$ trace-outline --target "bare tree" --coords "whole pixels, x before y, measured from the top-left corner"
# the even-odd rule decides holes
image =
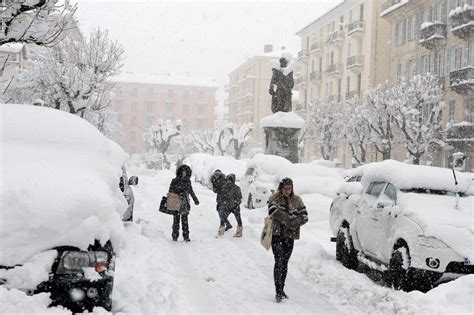
[[[370,114],[367,118],[370,129],[370,137],[371,143],[375,146],[376,150],[382,154],[384,160],[390,159],[391,155],[392,144],[394,140],[393,126],[394,122],[393,115],[390,109],[394,95],[387,83],[383,85],[372,86],[367,89],[367,100]]]
[[[407,151],[413,159],[413,164],[419,164],[421,156],[432,146],[444,146],[442,139],[442,111],[445,106],[443,89],[439,82],[438,77],[428,74],[414,76],[411,80],[402,78],[392,86],[392,93],[395,97],[392,98],[390,108],[393,114],[394,120],[405,137],[405,144]]]
[[[63,1],[55,0],[7,0],[0,4],[0,45],[12,42],[23,42],[34,43],[38,45],[48,45],[53,43],[60,36],[62,32],[73,24],[73,15],[76,9],[76,5],[71,5],[68,0]]]
[[[143,136],[145,144],[145,150],[146,152],[144,157],[147,167],[158,169],[168,165],[168,162],[166,154],[169,148],[172,139],[180,135],[181,125],[181,121],[176,121],[174,125],[170,120],[163,121],[160,119],[157,124],[147,128]]]
[[[360,98],[356,97],[346,102],[343,112],[343,120],[344,122],[342,130],[347,141],[351,149],[353,159],[356,164],[362,164],[366,163],[367,153],[367,146],[370,141],[370,125],[369,121],[370,113],[369,107]]]
[[[308,108],[308,115],[309,121],[307,137],[315,138],[319,147],[323,159],[327,160],[331,160],[335,158],[335,154],[337,143],[341,137],[341,104],[331,99],[326,98],[324,99],[317,99],[310,104]]]
[[[229,139],[229,143],[233,148],[234,157],[237,159],[241,159],[242,150],[245,143],[250,140],[251,136],[252,128],[252,123],[244,124],[240,126],[231,123],[227,126],[226,130],[230,135]]]

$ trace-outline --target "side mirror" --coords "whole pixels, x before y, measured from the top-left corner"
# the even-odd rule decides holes
[[[138,183],[138,177],[136,176],[132,176],[129,178],[128,185],[137,185]]]

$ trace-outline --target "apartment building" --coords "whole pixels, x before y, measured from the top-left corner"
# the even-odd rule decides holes
[[[182,120],[182,133],[188,133],[194,130],[200,130],[211,129],[215,127],[215,114],[217,86],[213,80],[188,76],[155,75],[149,74],[123,73],[114,79],[116,85],[113,91],[112,110],[117,112],[124,131],[124,136],[120,144],[128,153],[139,153],[144,151],[143,133],[147,127],[157,123],[158,119],[174,121]]]
[[[410,78],[416,74],[429,72],[439,77],[440,82],[444,87],[446,107],[443,114],[443,119],[447,126],[446,135],[446,141],[448,145],[437,152],[431,152],[431,159],[434,159],[434,164],[440,166],[451,167],[453,153],[460,151],[468,156],[466,169],[470,170],[474,168],[473,160],[474,114],[474,15],[473,0],[392,0],[383,4],[380,9],[380,18],[390,22],[391,35],[389,59],[387,61],[389,82],[395,82],[401,75]],[[394,157],[401,160],[404,155],[403,150],[395,150]]]
[[[272,75],[271,60],[280,58],[283,50],[274,51],[272,45],[265,45],[263,53],[250,58],[231,72],[229,75],[229,83],[226,87],[225,91],[229,94],[225,104],[229,108],[225,120],[240,125],[246,123],[253,123],[252,136],[255,139],[264,141],[264,133],[263,129],[259,127],[259,123],[262,118],[271,114],[271,96],[268,91]]]
[[[387,75],[381,56],[389,54],[389,46],[377,44],[386,41],[390,34],[389,23],[384,20],[378,18],[378,2],[369,0],[346,0],[338,5],[328,12],[297,32],[301,39],[301,50],[298,54],[299,70],[298,77],[296,81],[301,107],[299,111],[301,115],[305,116],[306,108],[311,101],[317,98],[329,98],[344,103],[344,101],[363,94],[369,84],[380,81]],[[337,147],[336,157],[345,166],[350,168],[351,162],[350,151],[344,140]],[[304,158],[308,159],[320,156],[316,142],[311,140],[306,143]],[[368,159],[376,159],[375,153],[373,153]]]

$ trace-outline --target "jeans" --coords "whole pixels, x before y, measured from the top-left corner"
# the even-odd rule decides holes
[[[228,220],[228,214],[226,210],[226,208],[223,203],[218,203],[217,206],[217,211],[219,215],[220,221],[220,226],[227,226],[225,227],[231,226],[230,222]]]
[[[284,287],[288,269],[288,263],[292,253],[294,244],[294,240],[280,235],[272,235],[272,249],[275,261],[274,270],[274,282],[277,295],[278,294],[282,294]]]
[[[190,238],[189,237],[188,214],[183,214],[181,215],[177,214],[173,216],[172,235],[173,239],[177,239],[179,235],[179,234],[180,218],[181,220],[183,237],[185,240]]]

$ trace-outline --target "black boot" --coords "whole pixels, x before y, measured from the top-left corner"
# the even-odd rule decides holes
[[[282,298],[287,299],[289,299],[289,297],[282,289],[282,294],[281,292]]]
[[[233,226],[229,224],[227,226],[226,224],[225,231],[231,230],[229,229],[232,229]]]
[[[275,299],[277,303],[281,302],[283,297],[282,296],[282,295],[278,293],[275,295]]]

